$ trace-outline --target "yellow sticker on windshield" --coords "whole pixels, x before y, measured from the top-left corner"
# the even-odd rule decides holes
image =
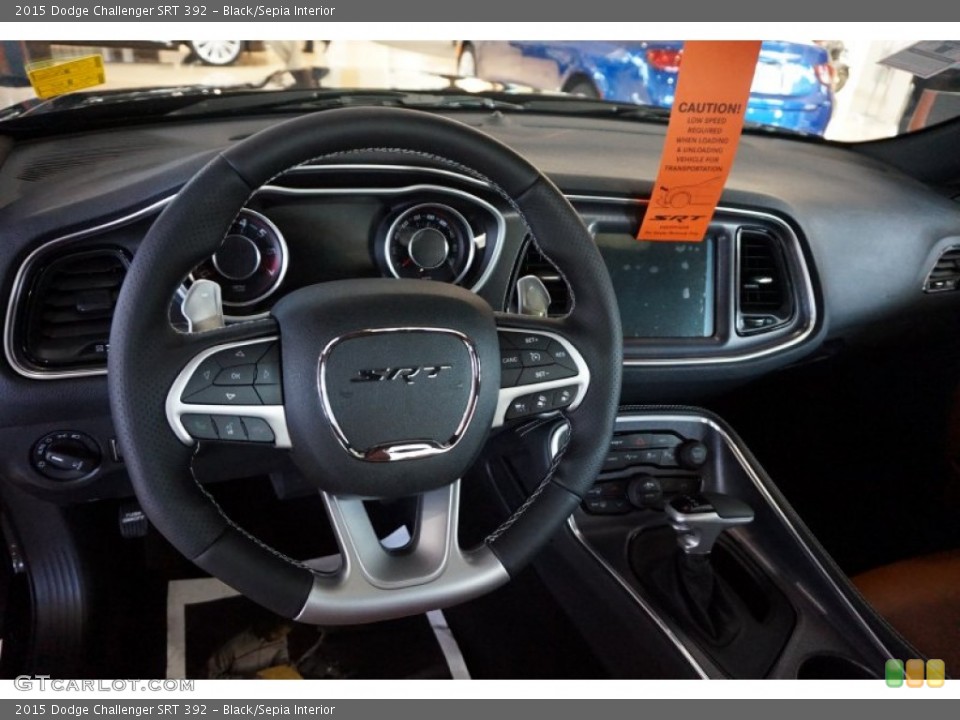
[[[100,85],[105,83],[105,72],[102,57],[97,54],[64,61],[51,59],[32,63],[26,67],[29,80],[38,98],[46,99],[67,93]]]
[[[760,41],[691,41],[685,43],[674,102],[672,107],[658,176],[637,239],[665,241],[701,241],[707,231],[735,157],[761,45]]]

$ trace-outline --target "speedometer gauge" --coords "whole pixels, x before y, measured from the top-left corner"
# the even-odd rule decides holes
[[[408,209],[399,215],[390,226],[385,239],[385,255],[388,269],[397,278],[427,279],[453,283],[461,281],[468,272],[473,261],[475,251],[472,230],[463,216],[451,207],[439,204],[421,204]]]
[[[224,305],[238,307],[250,306],[260,302],[274,292],[283,280],[287,267],[287,247],[281,233],[271,221],[261,214],[245,208],[234,221],[216,253],[193,272],[193,279],[210,279],[221,285]]]

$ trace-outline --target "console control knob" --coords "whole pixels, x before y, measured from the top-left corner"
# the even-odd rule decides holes
[[[645,508],[658,507],[663,499],[663,490],[659,479],[651,475],[642,474],[633,478],[629,484],[627,490],[627,497],[633,505],[639,508]]]
[[[690,439],[685,441],[679,445],[676,451],[676,458],[679,465],[683,468],[690,470],[698,470],[706,464],[709,455],[707,446],[702,441]]]

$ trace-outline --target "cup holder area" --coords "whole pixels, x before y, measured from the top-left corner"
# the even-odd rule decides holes
[[[798,669],[797,679],[823,680],[876,679],[880,677],[877,673],[871,672],[862,665],[844,656],[821,654],[806,658]]]

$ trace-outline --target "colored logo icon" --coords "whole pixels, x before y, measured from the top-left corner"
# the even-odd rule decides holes
[[[885,664],[885,670],[884,674],[886,685],[891,688],[902,687],[905,682],[908,687],[915,688],[922,687],[925,679],[928,686],[932,688],[938,688],[944,685],[946,674],[944,661],[939,659],[932,659],[925,662],[919,659],[910,659],[905,662],[898,659],[888,659]]]

